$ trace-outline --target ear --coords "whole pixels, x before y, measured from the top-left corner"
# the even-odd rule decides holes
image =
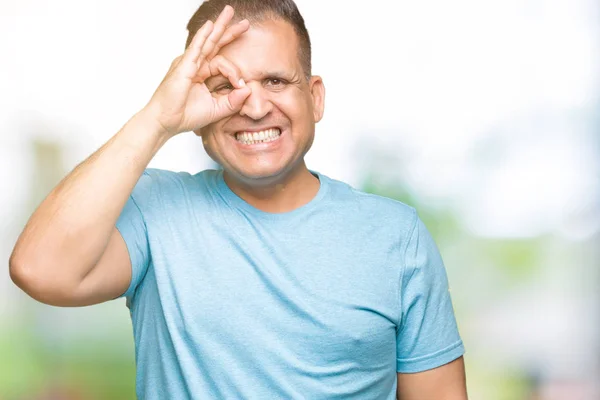
[[[325,89],[323,81],[320,76],[312,76],[309,82],[309,86],[312,98],[313,106],[313,113],[315,122],[319,122],[322,118],[324,113],[325,97]]]

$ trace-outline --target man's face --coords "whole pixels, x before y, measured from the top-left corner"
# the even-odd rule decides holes
[[[246,100],[240,112],[202,128],[196,134],[201,135],[206,152],[234,178],[247,184],[266,184],[284,177],[297,166],[311,146],[314,138],[315,125],[322,117],[324,105],[324,87],[320,78],[315,76],[307,80],[298,56],[298,39],[292,26],[286,22],[278,20],[269,20],[252,27],[238,39],[221,49],[219,54],[239,68],[242,77],[252,92]],[[207,79],[206,85],[214,96],[227,95],[231,89],[231,83],[221,75]]]

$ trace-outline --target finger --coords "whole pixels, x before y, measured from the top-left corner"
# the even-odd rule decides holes
[[[218,55],[208,62],[204,63],[197,71],[196,75],[192,80],[193,83],[199,83],[201,84],[211,77],[219,76],[219,75],[223,76],[229,80],[234,88],[239,88],[245,85],[245,84],[241,76],[241,72],[237,66],[227,59],[220,55]]]
[[[251,89],[247,85],[242,87],[234,90],[229,93],[225,96],[221,96],[215,99],[217,104],[216,111],[216,120],[221,119],[240,111],[245,101],[251,93]]]
[[[207,58],[210,59],[216,56],[216,55],[221,49],[223,47],[230,43],[247,31],[250,25],[249,20],[245,19],[241,21],[228,27],[217,44],[215,46],[212,52]]]
[[[207,39],[213,30],[214,26],[212,22],[209,20],[198,30],[184,54],[183,60],[187,63],[193,63],[197,68],[202,53],[202,49]]]
[[[219,42],[225,31],[227,26],[233,17],[234,11],[231,6],[227,5],[220,14],[216,21],[214,25],[214,29],[208,37],[202,47],[201,52],[201,58],[207,59],[213,52],[215,48]]]
[[[211,76],[223,75],[225,77],[230,81],[235,88],[240,88],[246,85],[245,84],[241,77],[241,71],[232,62],[228,60],[223,56],[217,55],[208,64]]]

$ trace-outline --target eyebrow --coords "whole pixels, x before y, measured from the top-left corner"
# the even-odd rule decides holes
[[[275,71],[263,71],[261,74],[262,79],[273,77],[288,80],[292,80],[295,73],[291,73],[282,71],[273,70]]]

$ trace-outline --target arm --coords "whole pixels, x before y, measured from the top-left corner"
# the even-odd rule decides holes
[[[463,362],[464,347],[459,334],[450,296],[447,276],[442,258],[432,237],[423,223],[415,214],[412,231],[406,244],[404,268],[401,279],[401,315],[397,332],[397,362],[396,369],[398,380],[397,397],[402,400],[462,400],[466,399],[464,360]]]
[[[465,374],[464,361],[463,357],[461,357],[443,366],[422,372],[409,374],[407,373],[398,373],[397,400],[467,400],[466,379]]]
[[[44,200],[30,218],[15,246],[9,261],[11,277],[16,284],[33,298],[44,303],[60,306],[77,306],[93,304],[116,297],[125,291],[131,277],[131,267],[125,243],[116,230],[115,225],[121,211],[141,174],[153,156],[166,140],[166,136],[145,112],[139,112],[116,135],[69,174]]]
[[[177,57],[147,106],[137,114],[113,137],[100,149],[72,171],[45,199],[31,217],[17,241],[9,261],[10,274],[14,283],[35,299],[48,304],[60,306],[84,306],[110,300],[124,293],[131,280],[131,263],[125,243],[115,225],[136,183],[154,155],[169,138],[179,133],[201,128],[238,111],[251,90],[241,83],[239,71],[221,60],[218,65],[212,65],[211,55],[238,37],[249,28],[248,20],[227,27],[233,16],[233,9],[227,6],[214,25],[210,20],[198,31],[183,55]],[[236,89],[219,98],[214,98],[203,83],[212,73],[227,75]]]

